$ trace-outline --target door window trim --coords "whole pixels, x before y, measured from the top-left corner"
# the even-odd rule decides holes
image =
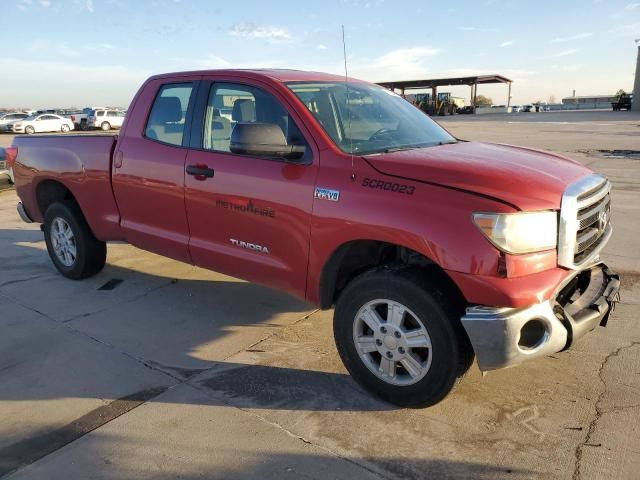
[[[173,81],[165,83],[160,83],[157,88],[153,99],[149,106],[145,121],[142,126],[141,136],[146,140],[163,145],[172,147],[185,149],[189,148],[191,135],[191,131],[193,119],[194,109],[200,86],[201,81],[197,80],[189,81]],[[165,86],[177,86],[179,85],[185,86],[190,84],[192,88],[185,116],[185,122],[181,145],[178,145],[151,138],[146,135],[147,126],[155,103]]]
[[[197,97],[197,102],[194,109],[193,114],[189,147],[192,150],[210,153],[220,155],[230,155],[236,157],[248,158],[263,161],[271,161],[281,163],[288,163],[294,165],[312,165],[315,156],[313,147],[311,146],[316,144],[310,134],[304,129],[300,127],[301,122],[292,113],[292,108],[272,91],[264,86],[247,82],[230,76],[228,79],[204,79],[199,82]],[[216,84],[232,84],[260,90],[272,96],[295,122],[296,127],[300,132],[304,139],[307,147],[308,157],[304,162],[289,162],[285,159],[274,157],[258,157],[254,155],[243,154],[209,149],[204,149],[204,133],[209,96],[215,85]]]

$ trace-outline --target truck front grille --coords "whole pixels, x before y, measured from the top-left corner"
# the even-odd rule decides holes
[[[611,183],[605,178],[596,174],[585,177],[568,187],[563,196],[560,217],[558,251],[558,264],[571,269],[577,269],[586,264],[597,256],[611,236],[610,211],[611,206],[610,197]]]

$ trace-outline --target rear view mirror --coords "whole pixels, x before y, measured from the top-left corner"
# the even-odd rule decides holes
[[[303,157],[306,150],[305,145],[288,145],[284,134],[279,125],[270,123],[237,123],[233,129],[230,140],[230,151],[233,153],[249,155],[281,158],[291,160],[299,160]]]

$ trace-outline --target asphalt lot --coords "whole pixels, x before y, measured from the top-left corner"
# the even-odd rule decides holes
[[[0,191],[0,477],[12,478],[188,479],[203,478],[343,479],[378,478],[569,479],[636,478],[640,469],[640,326],[636,309],[640,304],[640,159],[610,158],[599,150],[640,150],[640,115],[623,112],[552,113],[445,117],[440,122],[460,138],[520,144],[567,153],[607,176],[612,180],[614,236],[602,258],[623,276],[622,300],[607,328],[599,328],[580,341],[573,350],[484,376],[474,367],[459,388],[442,403],[430,409],[402,410],[370,398],[346,375],[333,344],[330,312],[321,312],[277,292],[150,254],[123,244],[109,245],[108,267],[96,278],[74,283],[58,275],[50,264],[39,227],[21,223],[15,211],[16,195],[11,189]],[[0,134],[0,147],[10,144],[10,136]],[[123,280],[110,290],[109,280]]]

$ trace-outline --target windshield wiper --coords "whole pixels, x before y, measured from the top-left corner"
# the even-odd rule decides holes
[[[421,148],[420,147],[419,145],[410,145],[412,146],[407,146],[389,147],[382,150],[382,153],[388,153],[400,151],[409,150],[417,148]]]
[[[424,143],[407,145],[403,145],[388,147],[384,149],[361,153],[361,155],[372,155],[384,153],[389,153],[401,151],[411,150],[413,149],[424,148],[443,145],[447,144],[458,143],[457,139],[452,141],[445,141],[428,143]]]

